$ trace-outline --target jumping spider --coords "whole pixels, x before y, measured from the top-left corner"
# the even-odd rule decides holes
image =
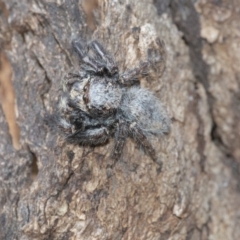
[[[153,160],[157,162],[157,155],[149,140],[149,136],[154,135],[161,135],[169,132],[170,124],[170,120],[160,101],[149,91],[139,86],[139,76],[146,74],[150,67],[151,61],[141,62],[137,68],[120,73],[116,64],[113,59],[98,41],[95,40],[84,46],[80,40],[75,40],[72,44],[77,54],[80,61],[80,68],[78,72],[74,73],[68,73],[63,80],[63,92],[59,104],[59,112],[58,127],[67,141],[74,144],[91,145],[96,145],[105,143],[110,138],[114,138],[115,141],[112,156],[116,161],[120,157],[127,137],[131,137],[136,143],[143,147],[145,151]]]

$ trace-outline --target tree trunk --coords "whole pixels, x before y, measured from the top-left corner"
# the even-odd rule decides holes
[[[2,106],[0,118],[0,239],[145,239],[197,239],[225,240],[240,239],[240,120],[240,92],[240,28],[239,1],[145,0],[141,1],[127,0],[99,0],[98,5],[95,1],[59,0],[0,0],[0,39],[2,59],[0,76]],[[71,46],[71,41],[78,37],[86,41],[97,39],[113,54],[121,70],[134,67],[144,58],[149,47],[159,38],[165,45],[165,71],[161,74],[161,65],[148,77],[141,80],[141,85],[152,90],[165,106],[172,120],[170,135],[153,140],[153,144],[163,163],[162,170],[129,139],[123,156],[108,173],[107,168],[113,143],[111,141],[103,146],[93,148],[69,145],[56,133],[46,125],[45,116],[55,112],[60,91],[62,77],[76,63]],[[7,105],[7,96],[13,96],[11,81],[15,92],[15,109],[17,125],[14,121],[13,104]],[[21,131],[18,139],[18,127]],[[9,72],[11,64],[12,76]]]

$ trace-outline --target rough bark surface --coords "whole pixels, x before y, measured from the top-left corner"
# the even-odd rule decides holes
[[[98,2],[98,6],[92,1],[94,12],[86,2],[74,0],[0,0],[0,37],[1,51],[5,53],[12,67],[12,80],[15,91],[17,120],[20,130],[20,150],[13,149],[6,121],[2,109],[0,116],[0,239],[123,239],[197,239],[225,240],[240,239],[240,147],[240,92],[240,27],[239,1],[146,0],[142,1],[126,0],[103,0]],[[159,71],[152,72],[150,77],[141,80],[141,84],[155,92],[166,107],[172,119],[171,132],[168,136],[158,139],[154,139],[153,143],[163,162],[163,170],[159,172],[158,166],[129,140],[123,156],[109,173],[106,167],[108,163],[113,142],[94,148],[68,145],[53,131],[46,126],[44,116],[55,111],[62,77],[76,62],[71,49],[71,40],[79,36],[84,40],[99,39],[115,57],[121,69],[132,68],[143,60],[148,49],[158,37],[165,43],[166,57],[165,70],[162,76]],[[37,176],[33,176],[32,171],[37,172]]]

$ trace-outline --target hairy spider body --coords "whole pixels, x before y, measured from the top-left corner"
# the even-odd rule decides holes
[[[169,132],[170,124],[170,120],[160,101],[148,90],[140,87],[139,80],[140,76],[146,74],[150,65],[150,61],[140,63],[139,67],[119,75],[118,68],[113,59],[102,46],[99,42],[93,41],[85,47],[80,40],[73,41],[73,47],[77,53],[80,61],[80,70],[75,73],[70,73],[63,79],[63,92],[59,104],[59,114],[58,127],[61,131],[68,142],[76,144],[96,145],[105,143],[110,137],[115,139],[112,157],[117,160],[121,155],[127,137],[131,137],[135,142],[142,146],[145,151],[155,161],[157,161],[156,153],[149,140],[149,136],[154,135],[161,135]]]

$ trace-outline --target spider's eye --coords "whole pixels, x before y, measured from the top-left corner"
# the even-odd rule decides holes
[[[88,87],[86,84],[83,89],[85,91],[87,91]]]

